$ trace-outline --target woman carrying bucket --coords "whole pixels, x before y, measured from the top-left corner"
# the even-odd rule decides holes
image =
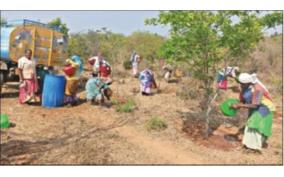
[[[245,148],[259,152],[261,152],[262,147],[266,147],[267,145],[266,141],[271,135],[273,112],[276,110],[271,100],[270,94],[266,88],[258,79],[255,74],[243,73],[239,75],[238,80],[241,85],[241,89],[240,98],[241,103],[231,105],[231,108],[236,109],[245,108],[249,110],[249,115],[247,123],[245,128],[243,140],[242,142]]]

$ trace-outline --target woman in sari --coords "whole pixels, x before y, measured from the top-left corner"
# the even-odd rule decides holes
[[[78,56],[72,56],[71,59],[67,59],[66,62],[69,66],[70,66],[75,70],[74,74],[69,75],[67,74],[65,75],[66,79],[65,94],[65,98],[64,103],[68,106],[74,106],[77,102],[77,98],[76,96],[78,88],[80,73],[80,66],[78,62],[76,62],[75,58]]]
[[[266,88],[257,78],[255,74],[243,73],[239,75],[238,80],[241,85],[241,90],[240,99],[241,103],[230,106],[235,109],[245,108],[249,110],[249,114],[244,133],[243,141],[242,142],[245,148],[259,152],[261,152],[262,148],[267,146],[267,140],[272,134],[272,124],[273,112],[276,110],[271,100],[270,94]]]
[[[109,99],[110,101],[110,97],[112,94],[112,92],[107,83],[103,82],[104,81],[100,78],[98,73],[97,72],[93,72],[91,77],[88,80],[85,87],[86,91],[86,97],[87,101],[91,104],[95,104],[98,103],[101,105],[105,102],[104,97],[106,97],[108,101]]]
[[[152,94],[151,89],[152,88],[157,88],[157,85],[155,81],[153,72],[151,70],[147,69],[143,70],[140,74],[139,78],[140,82],[140,86],[141,94],[144,95],[150,95]]]
[[[34,60],[32,58],[32,50],[28,49],[25,52],[25,56],[21,57],[18,61],[19,76],[20,80],[19,91],[19,101],[21,104],[26,103],[36,102],[36,97],[35,93],[36,93],[38,89],[38,85],[36,73],[36,64]]]

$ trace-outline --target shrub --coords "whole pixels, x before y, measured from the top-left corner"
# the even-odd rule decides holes
[[[130,60],[126,60],[123,62],[123,66],[125,70],[130,70],[132,68],[131,63],[131,61]]]
[[[159,131],[163,130],[167,128],[167,123],[162,119],[158,117],[153,117],[147,122],[146,126],[148,131],[149,130],[155,130]]]
[[[195,99],[199,97],[200,95],[198,94],[200,94],[197,88],[193,87],[183,87],[176,92],[176,96],[179,96],[182,100]]]
[[[132,99],[128,99],[126,103],[120,103],[115,101],[112,103],[115,103],[116,107],[116,111],[119,112],[123,112],[128,113],[133,111],[135,107],[135,103]]]
[[[281,77],[275,76],[271,76],[271,79],[272,91],[276,92],[278,94],[282,94],[283,88],[283,82]]]

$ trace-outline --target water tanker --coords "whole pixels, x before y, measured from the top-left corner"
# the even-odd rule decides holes
[[[12,76],[16,74],[17,63],[19,58],[23,56],[26,49],[32,49],[32,56],[35,60],[37,64],[41,66],[58,67],[63,66],[65,60],[67,56],[67,38],[61,33],[59,28],[51,28],[47,25],[39,22],[23,19],[25,20],[19,20],[9,21],[5,24],[1,26],[0,41],[1,39],[1,52],[0,59],[1,77],[0,75],[1,82],[1,86],[7,80],[8,76]]]

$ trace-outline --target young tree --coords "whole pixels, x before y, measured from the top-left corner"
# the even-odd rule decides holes
[[[282,12],[267,13],[265,16],[262,12],[254,11],[164,11],[160,13],[158,18],[146,19],[145,24],[156,25],[161,24],[170,26],[170,38],[161,49],[164,56],[171,61],[176,61],[188,64],[190,70],[194,77],[202,81],[205,92],[203,101],[201,102],[206,103],[205,109],[206,111],[206,123],[207,129],[205,132],[205,137],[208,138],[208,133],[209,115],[211,108],[214,78],[217,65],[221,62],[225,62],[226,65],[232,62],[240,61],[243,59],[254,50],[257,44],[262,38],[264,33],[263,29],[272,27],[278,24],[282,24]],[[213,97],[214,99],[217,94]]]

